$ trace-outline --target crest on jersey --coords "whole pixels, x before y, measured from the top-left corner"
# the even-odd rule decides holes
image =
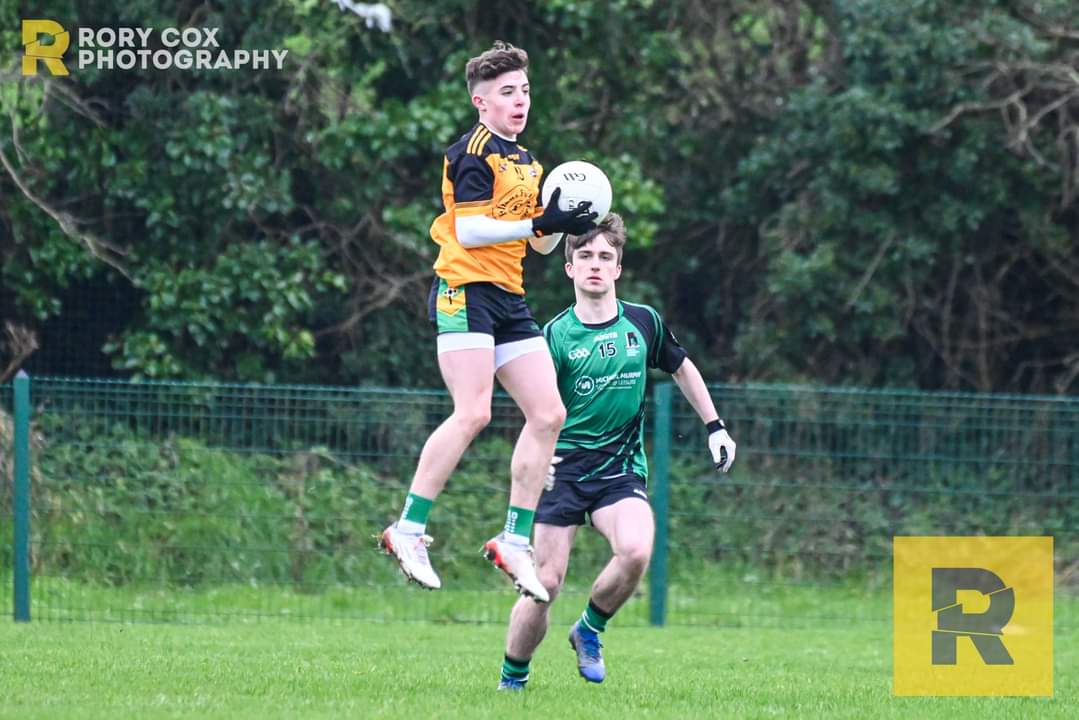
[[[493,214],[496,219],[508,218],[513,219],[522,219],[530,216],[535,205],[535,192],[524,185],[517,185],[499,197],[495,205]]]

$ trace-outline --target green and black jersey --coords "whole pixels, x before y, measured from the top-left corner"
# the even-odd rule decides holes
[[[557,467],[558,477],[580,481],[614,479],[633,473],[646,481],[648,472],[643,443],[645,397],[647,368],[658,368],[672,374],[678,370],[687,355],[656,311],[648,306],[618,301],[617,317],[596,325],[582,323],[570,306],[543,328],[557,371],[560,394],[567,411],[567,420],[558,440],[556,453],[564,459]]]

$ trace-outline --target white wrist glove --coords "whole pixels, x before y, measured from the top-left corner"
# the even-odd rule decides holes
[[[736,444],[728,433],[722,420],[717,420],[708,424],[709,435],[708,440],[708,445],[712,455],[716,470],[725,473],[729,471],[735,459],[736,449]]]
[[[554,487],[557,464],[562,462],[563,458],[556,455],[552,457],[548,470],[544,488],[546,491],[550,491]]]

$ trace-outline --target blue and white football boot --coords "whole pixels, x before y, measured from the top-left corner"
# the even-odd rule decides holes
[[[604,681],[606,673],[601,651],[602,645],[598,635],[579,621],[571,629],[569,636],[569,643],[576,653],[579,673],[588,682],[600,683]]]

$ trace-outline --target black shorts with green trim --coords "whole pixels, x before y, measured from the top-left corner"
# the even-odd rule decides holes
[[[430,291],[428,301],[428,316],[438,333],[480,333],[493,336],[495,345],[503,344],[542,336],[542,331],[534,319],[522,295],[516,295],[488,282],[469,283],[455,288],[449,286],[445,280],[436,275]]]
[[[635,474],[629,473],[616,478],[579,481],[558,477],[550,490],[545,490],[541,496],[535,517],[535,522],[564,527],[585,525],[595,511],[629,497],[636,497],[648,502],[648,497],[644,481]]]

